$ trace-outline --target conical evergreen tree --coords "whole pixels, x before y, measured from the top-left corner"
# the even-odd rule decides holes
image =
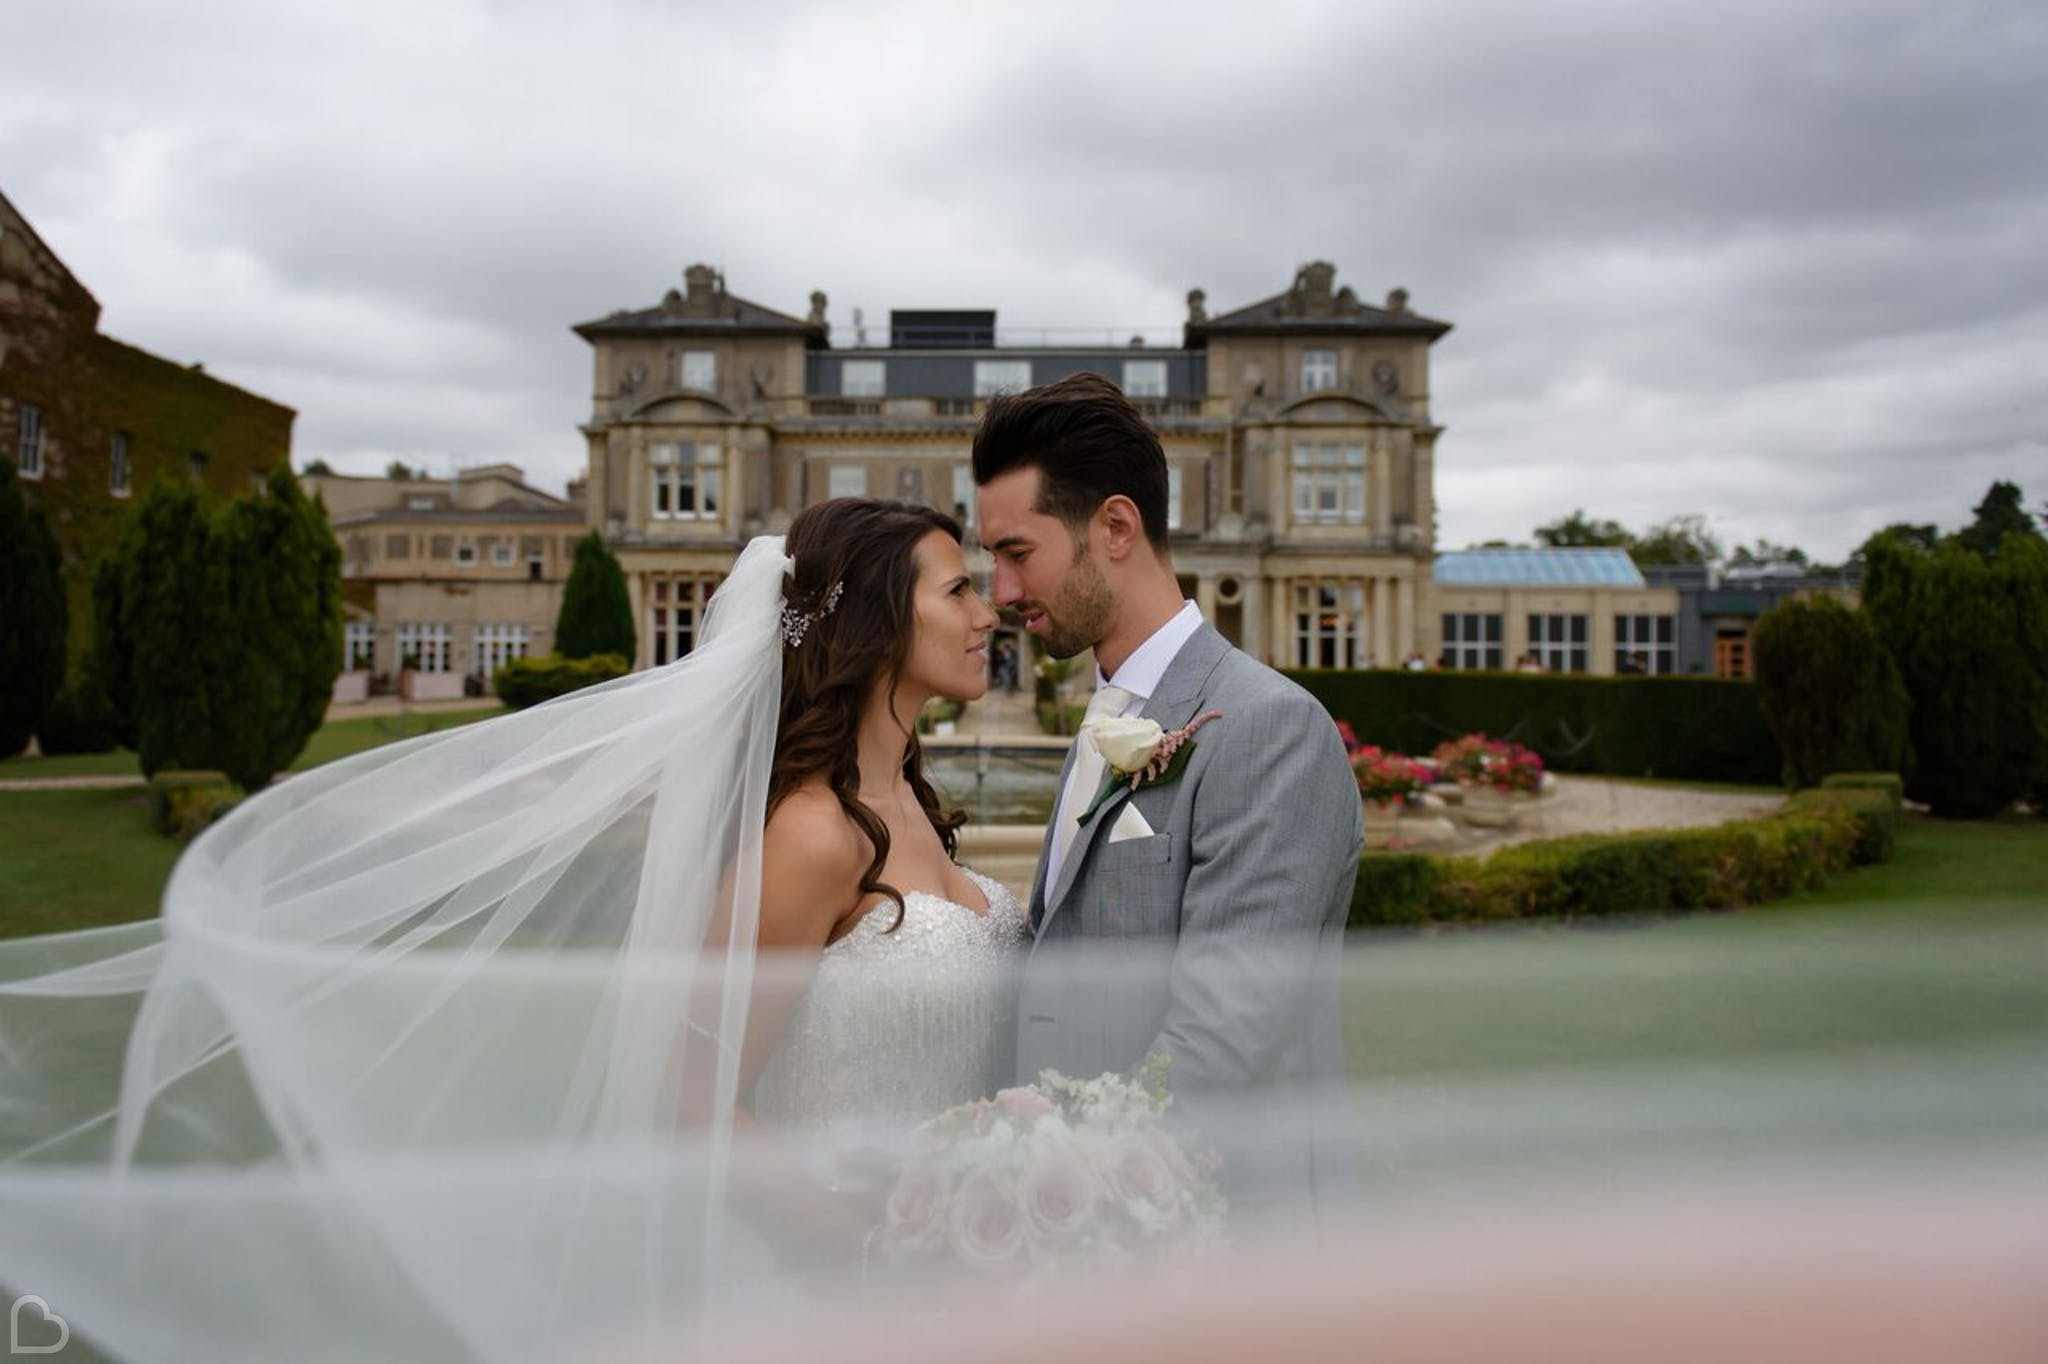
[[[613,653],[629,660],[635,657],[637,640],[625,579],[621,567],[597,530],[578,540],[573,566],[565,587],[556,626],[554,651],[567,658],[581,658]]]
[[[341,660],[340,556],[320,504],[307,501],[288,472],[278,472],[261,489],[220,507],[194,484],[180,479],[158,483],[135,511],[119,546],[97,576],[95,663],[125,742],[134,744],[146,775],[171,767],[221,771],[247,790],[262,786],[292,761],[321,722]]]
[[[68,619],[59,548],[41,512],[25,504],[13,460],[0,455],[0,758],[22,751],[63,683]]]

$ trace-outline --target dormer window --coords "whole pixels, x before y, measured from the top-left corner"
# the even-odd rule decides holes
[[[1309,348],[1302,351],[1301,366],[1301,392],[1310,393],[1335,389],[1338,383],[1337,372],[1337,352],[1332,348]]]
[[[886,361],[873,359],[849,360],[843,362],[841,368],[841,392],[844,397],[880,397],[886,394]]]
[[[1126,395],[1132,399],[1151,398],[1163,398],[1167,396],[1167,365],[1164,359],[1125,360],[1122,365],[1123,379],[1122,386]]]

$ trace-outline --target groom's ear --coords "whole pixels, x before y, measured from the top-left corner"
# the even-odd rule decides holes
[[[1132,498],[1120,493],[1109,495],[1097,509],[1093,521],[1103,534],[1106,557],[1113,561],[1121,561],[1128,558],[1135,547],[1148,543],[1142,516]]]

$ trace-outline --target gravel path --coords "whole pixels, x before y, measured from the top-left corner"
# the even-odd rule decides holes
[[[1501,846],[1569,835],[1646,829],[1702,827],[1767,814],[1783,805],[1782,794],[1730,792],[1636,784],[1594,776],[1559,776],[1556,796],[1541,802],[1522,826],[1509,833],[1466,839],[1440,850],[1481,855]]]

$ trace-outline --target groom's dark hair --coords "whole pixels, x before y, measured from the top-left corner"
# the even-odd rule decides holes
[[[1137,408],[1115,383],[1097,372],[1080,372],[1051,383],[991,399],[972,443],[973,478],[979,486],[1016,469],[1037,467],[1042,475],[1035,509],[1078,531],[1109,496],[1123,494],[1137,506],[1148,541],[1163,556],[1168,550],[1168,472],[1161,441]]]

